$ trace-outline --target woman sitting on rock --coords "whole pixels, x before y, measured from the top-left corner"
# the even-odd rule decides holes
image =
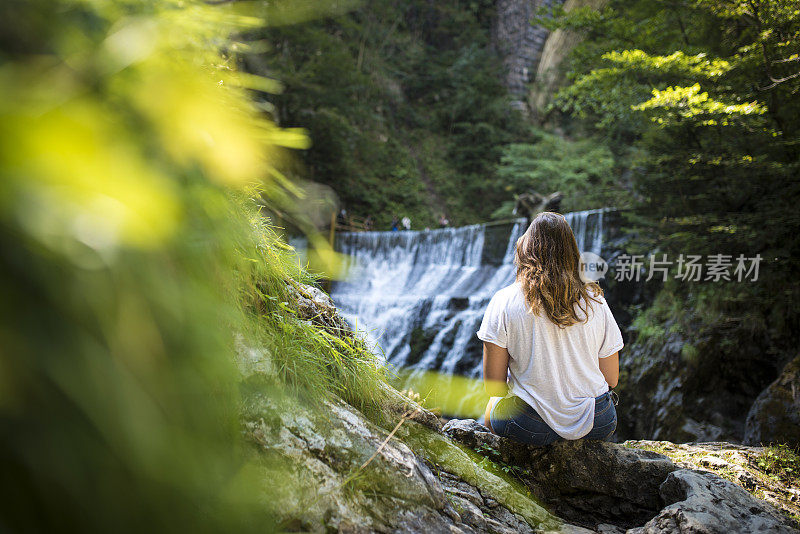
[[[602,289],[594,282],[585,283],[580,276],[580,256],[573,232],[563,215],[545,211],[536,217],[516,245],[515,264],[518,270],[515,283],[498,291],[490,301],[477,335],[484,342],[483,369],[486,392],[491,396],[485,415],[485,423],[494,433],[526,443],[543,446],[562,439],[609,439],[616,428],[617,418],[611,390],[618,383],[618,352],[623,346],[621,332],[603,295]]]

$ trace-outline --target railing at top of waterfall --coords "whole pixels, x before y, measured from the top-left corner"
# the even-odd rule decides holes
[[[375,230],[373,221],[368,217],[364,218],[355,216],[348,216],[343,219],[335,214],[331,221],[331,227],[333,232],[362,232]],[[507,219],[489,221],[481,224],[487,227],[508,224],[512,224],[518,222],[521,218]],[[431,228],[425,228],[425,230],[431,230]],[[451,229],[456,227],[447,227]]]
[[[329,240],[331,247],[334,247],[335,232],[363,232],[373,230],[373,222],[371,217],[363,218],[349,215],[345,216],[338,214],[334,211],[331,216]]]
[[[361,232],[373,230],[373,222],[369,217],[365,218],[354,216],[339,217],[335,215],[332,219],[332,226],[336,232]]]

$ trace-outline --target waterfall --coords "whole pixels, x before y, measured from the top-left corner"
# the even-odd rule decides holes
[[[603,213],[607,210],[603,209],[597,209],[584,211],[568,213],[564,215],[576,238],[578,249],[582,252],[591,252],[600,256],[603,244]]]
[[[331,296],[349,324],[365,334],[374,348],[398,374],[401,389],[411,388],[423,395],[431,394],[433,400],[447,415],[476,416],[484,399],[480,382],[482,345],[475,335],[488,302],[494,292],[514,282],[515,271],[513,260],[516,242],[525,230],[525,218],[508,223],[479,225],[419,231],[342,233],[337,236],[336,249],[349,257],[348,278],[333,285]],[[577,239],[579,249],[600,255],[603,242],[603,209],[564,214]]]

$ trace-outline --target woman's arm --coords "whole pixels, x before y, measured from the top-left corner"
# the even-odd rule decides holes
[[[506,348],[501,347],[493,343],[484,341],[483,346],[483,369],[484,385],[486,393],[491,397],[504,397],[507,393],[507,377],[509,358],[510,356]]]
[[[619,375],[619,356],[617,351],[615,353],[607,357],[599,359],[599,368],[609,386],[613,388],[617,386]]]

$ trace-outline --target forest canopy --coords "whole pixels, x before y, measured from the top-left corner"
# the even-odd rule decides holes
[[[629,226],[637,235],[641,252],[667,254],[675,260],[681,254],[763,257],[759,282],[747,285],[734,281],[667,282],[657,303],[639,319],[639,324],[657,325],[678,319],[673,327],[695,341],[695,350],[686,350],[687,364],[698,367],[697,382],[705,390],[741,387],[754,396],[791,357],[800,335],[800,316],[797,311],[798,285],[792,281],[800,265],[799,216],[796,206],[800,193],[800,8],[790,0],[731,1],[699,0],[679,3],[611,2],[595,13],[583,8],[567,14],[558,8],[539,22],[584,33],[585,38],[569,57],[568,82],[555,96],[548,110],[552,118],[570,125],[576,135],[602,136],[623,167],[630,170]]]

